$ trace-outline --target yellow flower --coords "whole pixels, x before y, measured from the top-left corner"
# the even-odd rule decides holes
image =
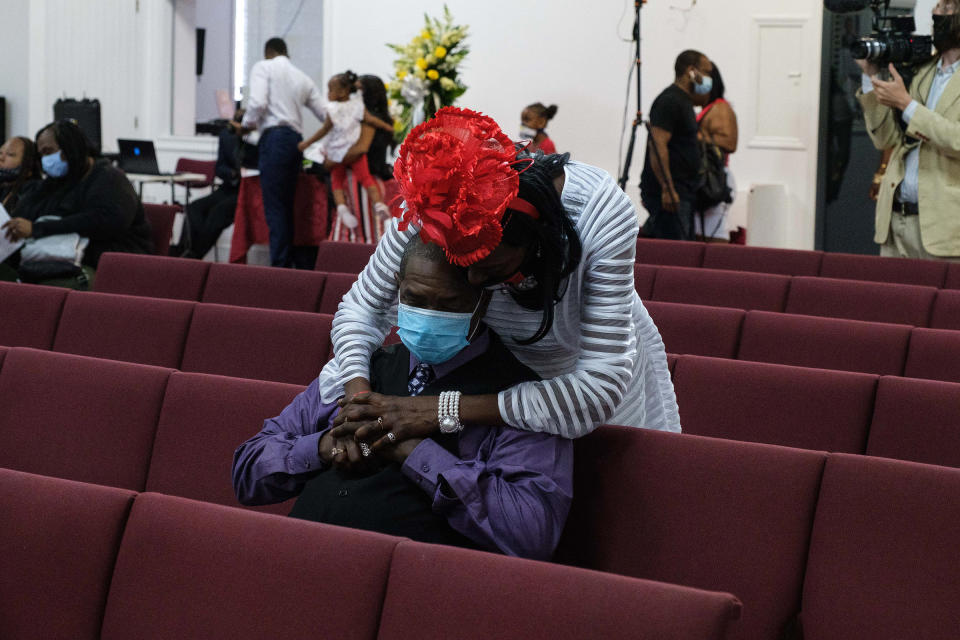
[[[420,37],[425,40],[428,39],[432,37],[432,33],[429,29],[425,29],[421,32]]]
[[[397,72],[396,76],[398,81],[402,81],[408,74],[407,70],[402,70]]]
[[[427,77],[431,80],[436,80],[439,78],[439,74],[437,70],[435,69],[431,69],[426,72]]]
[[[445,91],[450,91],[456,89],[457,86],[455,81],[448,77],[442,77],[440,81],[441,88]]]
[[[444,58],[447,54],[447,49],[442,46],[437,46],[434,52],[434,56],[439,59]]]
[[[416,65],[419,69],[424,70],[428,67],[428,64],[426,59],[422,57],[421,57],[416,60]]]
[[[422,69],[417,68],[414,72],[415,77],[419,78],[420,79],[425,79],[426,75],[425,71]]]

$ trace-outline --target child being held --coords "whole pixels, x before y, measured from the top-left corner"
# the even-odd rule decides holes
[[[298,145],[301,152],[320,140],[324,158],[340,164],[350,148],[360,139],[362,122],[393,133],[392,125],[369,113],[365,108],[361,93],[357,86],[357,75],[349,71],[331,77],[328,83],[327,117],[321,128],[312,136]],[[347,167],[352,171],[356,180],[365,187],[377,215],[386,218],[390,216],[389,208],[384,204],[376,182],[369,171],[365,153],[348,165],[338,164],[331,170],[331,184],[339,218],[346,227],[353,229],[359,225],[359,219],[346,204],[345,192],[347,184],[346,173]]]

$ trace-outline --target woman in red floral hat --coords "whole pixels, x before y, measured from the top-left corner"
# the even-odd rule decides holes
[[[425,438],[439,431],[441,420],[451,415],[459,427],[505,425],[524,430],[579,437],[606,423],[672,431],[680,431],[678,410],[661,336],[634,290],[633,271],[638,221],[633,205],[607,172],[560,155],[518,156],[515,145],[491,118],[465,109],[446,108],[411,132],[401,149],[394,173],[405,201],[401,219],[390,226],[373,257],[339,307],[332,329],[335,357],[320,374],[320,390],[323,403],[343,397],[334,435],[373,443],[373,451],[410,438]],[[538,373],[543,381],[523,383],[494,395],[456,396],[456,406],[439,406],[436,398],[387,396],[369,392],[369,359],[397,319],[397,282],[395,278],[406,243],[420,240],[441,245],[451,263],[466,268],[471,284],[487,288],[490,300],[485,320],[518,359]]]

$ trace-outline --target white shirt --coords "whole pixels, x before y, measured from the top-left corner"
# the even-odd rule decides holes
[[[329,102],[326,107],[327,114],[332,124],[332,128],[320,142],[325,157],[337,162],[341,162],[351,147],[359,140],[361,133],[361,123],[365,114],[365,109],[362,92],[358,90],[351,94],[348,100],[340,102],[336,101]]]
[[[908,152],[905,161],[905,174],[900,186],[899,198],[901,202],[918,203],[919,199],[919,144]],[[942,58],[938,63],[935,76],[925,103],[926,107],[931,110],[935,109],[950,80],[960,65],[960,60],[945,68]],[[902,117],[904,121],[908,126],[920,103],[913,99],[903,112]],[[864,94],[871,92],[873,88],[873,84],[869,76],[864,74],[862,80],[862,90]]]
[[[566,165],[562,202],[577,230],[583,247],[582,260],[570,277],[562,300],[556,305],[553,327],[543,339],[531,345],[519,345],[512,339],[532,336],[540,324],[541,312],[522,308],[504,291],[495,291],[484,319],[519,360],[537,372],[544,381],[523,383],[499,393],[500,413],[505,423],[516,428],[577,438],[606,423],[680,432],[678,408],[661,336],[635,291],[633,277],[638,220],[632,203],[606,171],[576,162]],[[412,227],[401,233],[392,221],[372,258],[340,305],[331,329],[336,357],[325,366],[319,377],[321,400],[330,403],[342,394],[343,383],[357,376],[369,378],[369,359],[396,320],[397,284],[394,278],[406,243],[419,234]]]
[[[301,107],[308,107],[318,119],[323,121],[325,117],[325,105],[323,97],[315,82],[293,65],[285,55],[256,62],[251,71],[250,78],[250,93],[242,126],[249,128],[256,128],[262,131],[268,128],[278,126],[287,126],[302,134],[302,122]]]

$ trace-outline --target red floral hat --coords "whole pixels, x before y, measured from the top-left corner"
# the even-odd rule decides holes
[[[452,265],[467,266],[485,258],[499,245],[502,237],[502,218],[508,204],[518,195],[519,173],[513,166],[517,153],[513,143],[494,120],[478,112],[447,106],[437,112],[435,117],[413,129],[402,145],[393,171],[407,208],[400,215],[399,229],[404,230],[412,223],[420,227],[421,240],[441,245]]]

